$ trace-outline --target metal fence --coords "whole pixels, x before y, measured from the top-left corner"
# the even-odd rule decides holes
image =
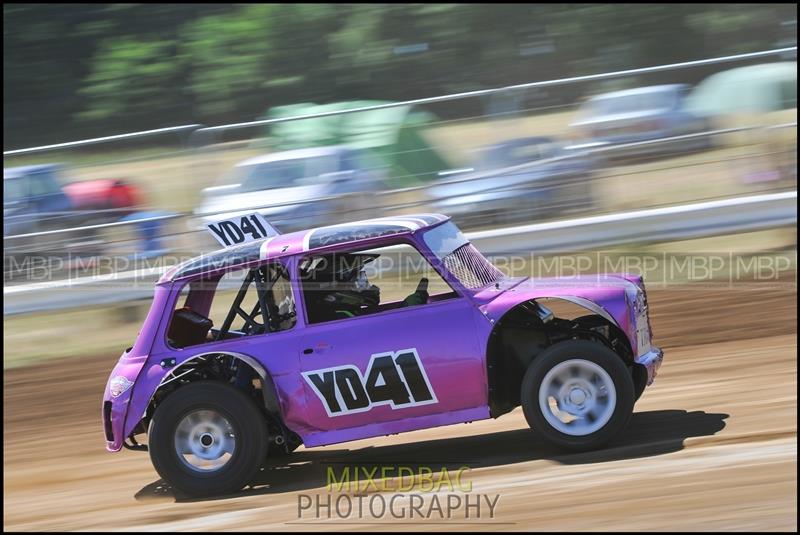
[[[640,210],[478,231],[467,232],[466,237],[483,253],[488,254],[506,270],[519,268],[520,253],[544,258],[563,255],[572,258],[578,251],[598,251],[598,247],[613,246],[634,242],[651,242],[714,236],[791,226],[797,226],[797,191],[791,191],[693,203],[668,207]],[[162,257],[143,267],[120,266],[115,270],[97,270],[74,279],[56,280],[38,278],[26,284],[4,286],[4,314],[9,315],[76,307],[76,302],[83,306],[117,303],[149,298],[152,294],[152,286],[156,280],[174,266],[175,257]],[[779,263],[781,272],[796,266],[796,252],[785,255],[760,267],[776,276]],[[732,258],[739,254],[732,252],[728,256]],[[642,268],[637,263],[634,272]]]
[[[479,230],[505,224],[541,221],[743,195],[796,189],[796,106],[783,111],[724,118],[688,135],[665,131],[663,137],[625,143],[602,144],[581,142],[580,129],[573,126],[579,101],[563,102],[563,96],[550,89],[568,87],[584,97],[610,90],[665,82],[696,84],[713,68],[720,70],[797,51],[790,48],[517,85],[358,108],[209,127],[188,125],[4,152],[4,167],[58,160],[69,165],[71,179],[119,177],[140,185],[148,196],[144,208],[165,211],[153,217],[65,228],[57,223],[64,214],[48,214],[52,230],[15,233],[4,237],[4,257],[40,252],[82,251],[87,255],[129,255],[140,252],[150,224],[158,223],[159,245],[156,249],[197,253],[217,246],[199,230],[203,222],[196,212],[213,194],[204,195],[203,189],[224,183],[224,177],[236,164],[253,157],[276,152],[281,148],[270,128],[281,124],[409,106],[429,112],[436,118],[415,126],[427,143],[410,151],[437,151],[449,163],[446,168],[391,174],[393,186],[371,191],[332,192],[322,189],[313,195],[250,205],[248,211],[265,210],[267,218],[280,221],[282,230],[361,219],[393,213],[432,211],[451,213],[464,228]],[[517,165],[499,164],[481,171],[476,165],[489,147],[531,137],[550,137],[561,150],[556,156],[538,157]],[[222,209],[207,208],[202,216],[208,218],[231,212],[230,206]],[[369,173],[388,173],[384,165],[363,167]],[[4,280],[14,283],[6,261]],[[386,158],[400,156],[400,150],[387,150]],[[421,181],[421,175],[438,175],[438,179]],[[472,196],[476,202],[454,202]],[[404,154],[422,159],[422,153]],[[68,266],[60,275],[69,276]]]

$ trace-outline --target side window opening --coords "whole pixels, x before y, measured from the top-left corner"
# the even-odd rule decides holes
[[[271,333],[291,329],[296,323],[295,301],[292,292],[287,269],[280,262],[249,270],[240,270],[228,273],[217,282],[211,281],[192,283],[183,305],[174,312],[168,334],[168,340],[171,346],[178,348],[234,338]]]
[[[503,272],[496,267],[473,246],[451,221],[430,230],[423,235],[423,239],[432,252],[441,260],[445,267],[466,289],[477,289],[506,278]]]
[[[203,342],[211,326],[211,321],[204,315],[200,312],[194,310],[190,303],[191,293],[199,290],[191,284],[187,284],[181,290],[178,302],[183,304],[174,311],[170,323],[168,338],[169,344],[174,347],[184,347],[199,344]]]
[[[412,245],[398,244],[385,247],[308,256],[301,260],[299,274],[309,322],[311,324],[379,313],[400,308],[421,306],[459,296]]]

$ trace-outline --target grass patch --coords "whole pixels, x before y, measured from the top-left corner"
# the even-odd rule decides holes
[[[77,357],[107,353],[110,358],[120,355],[126,348],[131,346],[150,304],[149,300],[112,306],[105,306],[20,315],[4,316],[4,336],[3,365],[4,369],[14,368],[66,357]]]

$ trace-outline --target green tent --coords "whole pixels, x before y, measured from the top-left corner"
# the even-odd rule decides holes
[[[321,117],[270,124],[266,133],[271,139],[276,150],[289,150],[316,146],[345,145],[355,148],[370,150],[389,170],[389,187],[399,188],[423,184],[435,179],[438,172],[452,167],[424,135],[425,128],[438,120],[434,114],[409,106],[398,106],[376,110],[339,114]],[[322,105],[305,103],[273,107],[267,113],[267,119],[335,112],[390,103],[385,101],[349,101]]]
[[[698,115],[709,116],[740,113],[763,113],[796,108],[797,90],[797,62],[774,62],[731,69],[711,75],[700,83],[687,98],[686,106],[687,110]]]

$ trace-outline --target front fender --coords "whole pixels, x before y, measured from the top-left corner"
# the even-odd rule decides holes
[[[475,297],[491,299],[480,307],[485,316],[496,324],[508,311],[521,303],[536,299],[555,298],[569,301],[607,319],[625,334],[635,355],[638,353],[636,330],[636,316],[633,304],[637,302],[637,297],[641,292],[641,277],[629,275],[597,275],[590,276],[536,279],[527,279],[512,287],[498,292],[496,296],[482,295],[492,290],[487,290]]]

